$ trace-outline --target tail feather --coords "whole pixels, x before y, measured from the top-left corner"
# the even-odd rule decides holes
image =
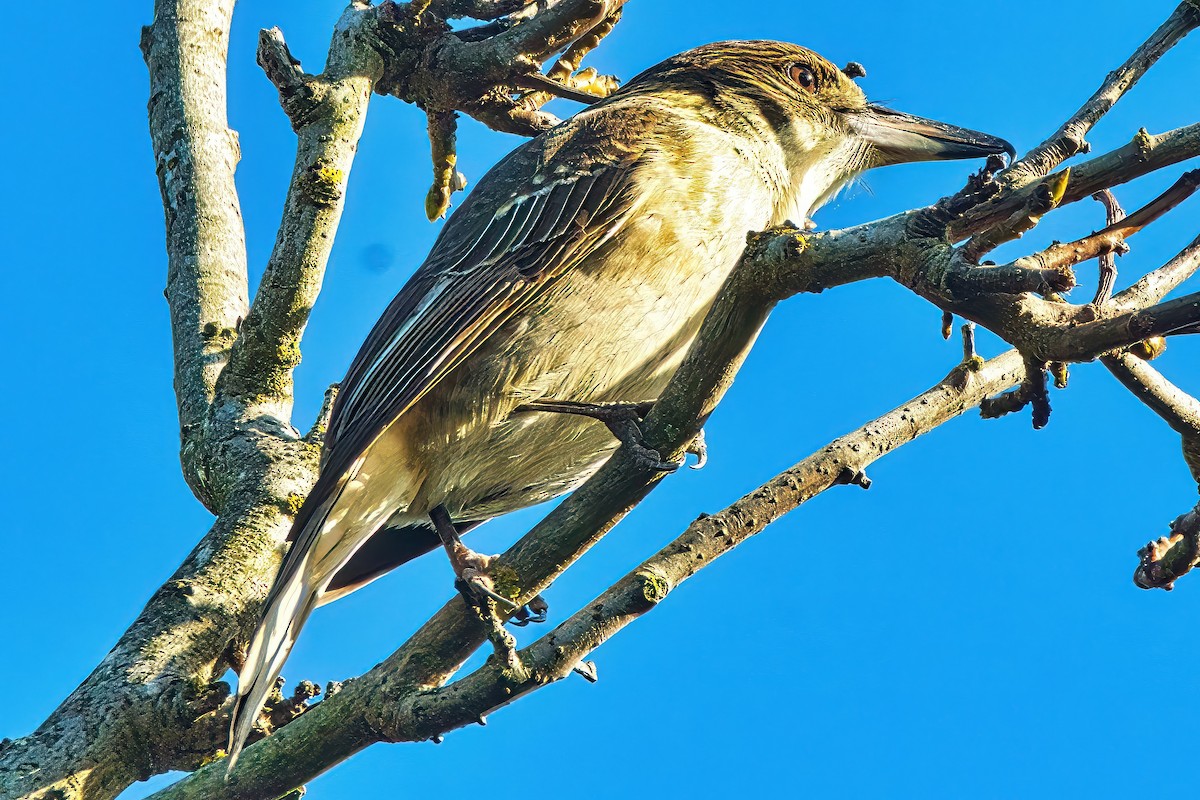
[[[300,573],[287,587],[281,587],[267,607],[251,642],[243,669],[239,675],[238,694],[232,716],[227,774],[232,771],[280,671],[298,636],[300,630],[317,603],[318,593]]]

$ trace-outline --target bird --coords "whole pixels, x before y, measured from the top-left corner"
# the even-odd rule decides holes
[[[809,49],[785,42],[722,41],[688,50],[643,71],[618,90],[516,148],[488,172],[447,221],[428,256],[387,307],[350,365],[331,412],[318,480],[293,521],[289,546],[245,655],[232,722],[228,769],[232,768],[300,630],[314,608],[336,599],[442,543],[459,578],[487,593],[486,560],[461,543],[460,534],[490,518],[560,496],[586,480],[619,445],[606,427],[577,414],[518,413],[536,403],[615,404],[656,398],[682,360],[717,294],[742,252],[747,232],[804,220],[854,178],[869,168],[916,161],[1015,155],[1012,144],[993,136],[870,104],[856,82],[861,67],[841,69]]]

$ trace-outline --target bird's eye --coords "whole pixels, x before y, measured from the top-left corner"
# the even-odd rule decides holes
[[[788,73],[791,80],[800,87],[809,92],[815,92],[817,88],[817,81],[813,72],[809,69],[801,65],[794,64],[789,67]]]

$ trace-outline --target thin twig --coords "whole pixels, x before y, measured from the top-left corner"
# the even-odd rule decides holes
[[[1200,122],[1156,136],[1141,129],[1127,145],[1105,154],[1074,165],[1070,169],[1070,178],[1060,205],[1067,205],[1088,197],[1100,190],[1112,187],[1200,155]],[[987,229],[1022,208],[1035,188],[1036,184],[1001,192],[985,203],[974,204],[948,224],[951,240],[958,241]]]
[[[1110,299],[1117,275],[1115,262],[1116,250],[1105,253],[1101,253],[1098,259],[1099,269],[1099,276],[1097,288],[1092,304],[1098,308]],[[1111,227],[1125,218],[1126,214],[1113,193],[1106,189],[1092,195],[1093,198],[1104,205],[1106,213],[1106,226]]]
[[[425,211],[429,220],[433,221],[443,217],[449,208],[452,193],[466,185],[456,168],[457,160],[456,144],[457,114],[452,111],[427,111],[428,134],[431,146],[431,155],[434,179],[425,199]]]
[[[574,42],[546,73],[546,79],[571,91],[577,91],[584,96],[572,98],[583,102],[607,95],[617,88],[617,80],[608,76],[601,76],[592,69],[587,75],[576,76],[584,57],[598,46],[603,39],[612,31],[622,15],[622,9],[618,8]],[[531,109],[539,108],[554,95],[565,96],[559,88],[547,87],[541,91],[531,92],[522,98],[522,104]]]
[[[1101,255],[1124,252],[1127,248],[1125,240],[1140,231],[1194,194],[1200,184],[1200,170],[1194,170],[1184,174],[1167,190],[1145,206],[1088,236],[1072,242],[1053,245],[1045,250],[1014,261],[1011,266],[1020,266],[1029,269],[1060,270],[1068,268]]]
[[[1200,24],[1200,9],[1190,0],[1185,0],[1157,30],[1119,67],[1108,75],[1098,91],[1048,139],[1033,149],[1003,174],[1000,179],[1006,186],[1015,187],[1023,186],[1048,174],[1063,161],[1087,150],[1085,137],[1090,130],[1143,75],[1169,50]]]

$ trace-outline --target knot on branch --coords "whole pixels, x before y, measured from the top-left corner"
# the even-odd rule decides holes
[[[1138,551],[1140,561],[1134,575],[1134,582],[1139,588],[1146,589],[1160,588],[1169,591],[1173,590],[1175,581],[1191,570],[1200,558],[1200,551],[1194,534],[1175,533],[1150,542]]]

